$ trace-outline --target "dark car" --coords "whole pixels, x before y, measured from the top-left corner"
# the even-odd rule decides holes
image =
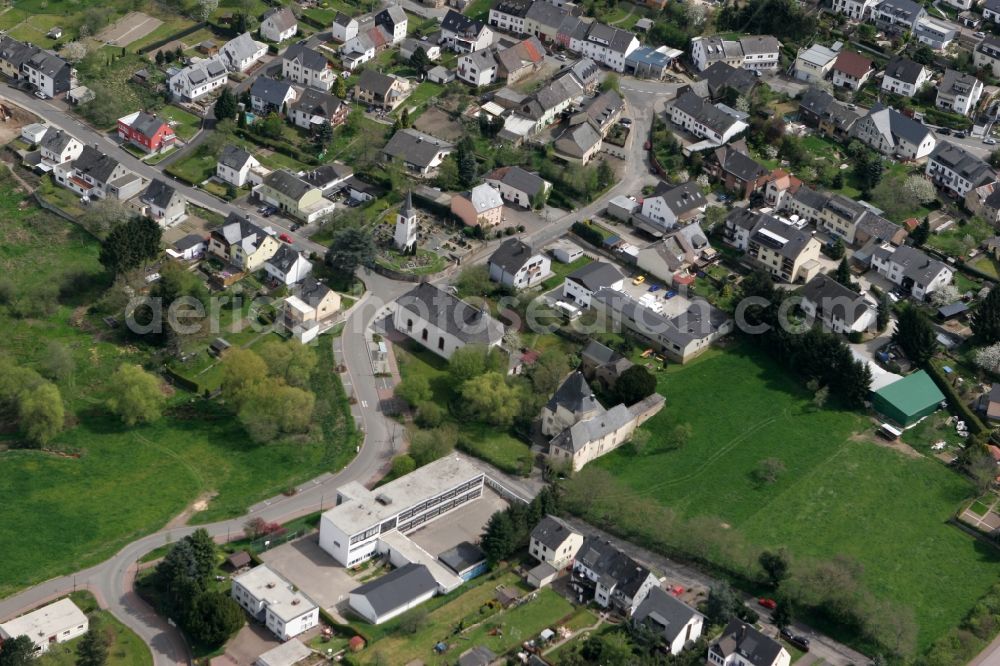
[[[780,634],[781,638],[790,641],[796,636],[794,632],[788,627],[780,627]]]
[[[964,131],[959,131],[954,133],[955,138],[962,139],[967,138],[968,134]]]
[[[937,133],[941,135],[951,135],[952,131],[948,128],[941,128],[937,130]]]
[[[810,642],[808,638],[801,635],[795,634],[786,639],[788,643],[802,651],[808,652],[810,648]]]

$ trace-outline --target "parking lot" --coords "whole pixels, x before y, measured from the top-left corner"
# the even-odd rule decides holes
[[[278,573],[299,588],[320,606],[342,621],[344,618],[338,607],[346,605],[350,591],[361,584],[349,575],[346,569],[340,565],[327,553],[320,548],[318,542],[318,534],[314,533],[265,552],[261,554],[261,559]]]

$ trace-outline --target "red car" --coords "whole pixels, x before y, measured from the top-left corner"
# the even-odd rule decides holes
[[[758,601],[759,605],[770,610],[776,609],[777,604],[775,600],[768,598],[759,598]]]
[[[282,233],[278,236],[280,240],[286,243],[291,244],[294,242],[292,238],[286,233]]]
[[[651,142],[647,140],[644,144],[644,150],[651,150]]]

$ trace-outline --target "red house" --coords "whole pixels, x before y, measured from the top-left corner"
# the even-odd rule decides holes
[[[176,136],[168,124],[154,114],[139,111],[122,118],[118,119],[118,133],[121,139],[131,143],[150,153],[164,150],[173,145],[176,140]]]

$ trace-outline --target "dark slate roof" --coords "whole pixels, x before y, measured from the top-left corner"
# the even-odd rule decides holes
[[[320,187],[324,188],[338,181],[344,181],[353,175],[353,171],[351,167],[339,162],[322,165],[302,175],[302,177],[305,181]]]
[[[545,515],[539,522],[531,532],[530,538],[538,541],[550,549],[555,550],[564,543],[568,536],[577,532],[561,519],[550,515]]]
[[[841,130],[848,130],[860,116],[842,104],[826,91],[816,88],[811,88],[805,94],[800,102],[800,108],[808,111],[820,117],[831,121]]]
[[[117,160],[88,145],[84,145],[80,155],[73,163],[74,168],[80,173],[89,175],[95,180],[100,183],[106,183],[120,163]]]
[[[591,292],[596,291],[602,287],[609,287],[615,283],[620,281],[624,278],[621,273],[614,265],[604,262],[596,261],[588,264],[578,269],[565,278],[571,280],[580,284]]]
[[[478,646],[468,650],[460,655],[458,662],[458,666],[489,666],[497,657],[491,650],[484,646]]]
[[[710,645],[709,649],[724,659],[735,653],[739,653],[743,661],[749,662],[753,666],[771,666],[782,650],[782,646],[776,641],[763,634],[752,626],[748,625],[737,618],[733,618],[729,623],[720,637]]]
[[[596,409],[600,409],[600,405],[582,373],[574,370],[557,389],[546,405],[547,409],[554,412],[559,406],[574,414],[590,412]]]
[[[782,256],[793,260],[797,258],[812,238],[812,235],[785,224],[768,214],[761,214],[751,233],[751,240],[758,242],[777,252]]]
[[[687,624],[695,617],[699,615],[697,611],[679,600],[659,586],[650,589],[646,597],[633,614],[632,620],[637,623],[644,623],[660,632],[668,643],[672,644]]]
[[[346,26],[356,20],[342,12],[338,11],[334,19],[334,23],[342,26]]]
[[[671,186],[661,181],[653,195],[662,197],[668,208],[679,216],[696,209],[707,204],[707,200],[702,193],[699,187],[695,181],[691,181],[675,186]]]
[[[738,119],[721,110],[691,91],[687,91],[668,104],[678,109],[720,134],[724,134]]]
[[[837,282],[828,275],[820,274],[815,277],[804,286],[799,293],[802,298],[811,302],[822,312],[829,312],[835,317],[853,325],[857,319],[869,309],[862,295]]]
[[[919,145],[931,130],[920,123],[890,108],[886,108],[880,102],[872,106],[868,115],[880,130],[884,132],[887,130],[894,137],[900,137],[915,145]]]
[[[422,283],[396,300],[398,306],[423,318],[467,344],[495,344],[502,340],[504,331],[503,325],[485,312],[468,304],[449,292],[444,291],[429,283]]]
[[[882,241],[889,241],[895,238],[902,229],[902,227],[870,211],[866,211],[857,225],[856,233],[865,233]]]
[[[259,76],[255,80],[251,87],[250,92],[251,96],[260,99],[266,104],[280,108],[285,103],[288,93],[292,88],[289,82],[284,80],[278,80],[264,76]]]
[[[438,588],[433,576],[425,565],[410,563],[351,591],[351,593],[365,597],[377,615],[384,615]]]
[[[715,150],[715,156],[724,171],[731,174],[745,182],[753,182],[766,175],[770,172],[746,154],[729,145],[725,145]]]
[[[375,17],[376,24],[381,25],[389,25],[391,26],[407,22],[407,17],[402,7],[398,5],[391,5],[378,13]]]
[[[321,70],[329,66],[329,62],[321,53],[306,46],[302,43],[296,43],[287,48],[282,57],[285,60],[294,61],[298,61],[303,68],[313,70]]]
[[[615,547],[608,541],[595,537],[587,536],[575,560],[594,572],[606,587],[612,587],[631,599],[650,574],[649,570]]]
[[[493,173],[499,176],[497,180],[510,187],[519,191],[524,192],[530,196],[534,196],[544,190],[546,181],[536,173],[530,172],[518,166],[513,166],[500,168]],[[502,174],[496,173],[502,170]]]
[[[921,64],[907,58],[900,56],[896,56],[889,61],[885,68],[885,75],[892,78],[914,85],[917,81],[923,68]]]
[[[177,252],[183,252],[206,242],[205,237],[197,234],[188,234],[171,245]]]
[[[441,30],[463,35],[474,36],[478,35],[485,26],[481,21],[477,21],[463,15],[455,10],[449,9],[441,23]]]
[[[370,91],[380,97],[384,97],[389,91],[395,82],[395,77],[380,72],[373,69],[365,69],[361,74],[357,85],[361,90]]]
[[[613,361],[623,356],[620,353],[615,351],[596,340],[590,340],[581,353],[581,358],[588,358],[598,365],[602,365]]]
[[[313,186],[289,171],[282,169],[268,174],[264,179],[262,183],[297,201],[314,187]]]
[[[741,68],[735,68],[721,60],[714,63],[701,72],[701,79],[707,81],[711,97],[715,99],[722,96],[725,88],[731,88],[744,96],[748,96],[758,82],[757,78],[748,70]]]
[[[41,148],[57,153],[61,153],[71,141],[75,140],[73,136],[61,129],[53,127],[49,127],[43,135],[39,143]]]
[[[304,89],[299,99],[292,103],[292,108],[312,115],[329,119],[333,117],[343,105],[343,101],[337,97],[328,93],[323,92],[314,88],[309,87]]]
[[[536,254],[531,247],[519,239],[515,238],[509,238],[500,245],[489,258],[489,264],[498,266],[507,273],[515,273],[519,270]]]
[[[452,144],[414,129],[399,129],[391,138],[383,149],[384,153],[392,157],[402,158],[407,162],[424,168],[429,165],[440,151],[453,149]]]
[[[875,5],[878,10],[883,11],[890,12],[898,16],[916,17],[923,9],[921,5],[911,0],[882,0]]]
[[[283,32],[288,29],[297,25],[297,21],[294,15],[288,7],[282,7],[269,10],[262,16],[263,22],[270,22],[279,32]]]
[[[37,52],[28,59],[27,64],[34,69],[51,78],[57,77],[63,69],[69,69],[70,65],[64,60],[53,53],[42,51]]]
[[[141,200],[159,208],[165,208],[170,205],[175,196],[180,196],[172,186],[157,178],[152,180],[141,198]]]
[[[287,273],[291,269],[301,256],[300,252],[290,245],[286,243],[282,243],[278,250],[272,258],[267,262],[283,273]]]
[[[493,4],[492,9],[504,14],[524,18],[533,3],[533,0],[498,0]]]
[[[808,187],[800,187],[799,190],[792,195],[794,199],[804,205],[817,211],[823,210],[830,201],[830,196],[824,193]]]
[[[991,182],[997,178],[996,172],[984,161],[959,146],[947,141],[942,141],[936,145],[930,156],[931,161],[940,163],[958,174],[967,181],[971,182],[974,188],[987,182]]]
[[[633,33],[616,27],[603,24],[595,21],[591,25],[587,35],[587,40],[593,42],[604,45],[610,50],[623,55],[635,37]]]
[[[236,170],[240,170],[252,156],[249,152],[237,146],[229,144],[225,146],[219,156],[218,162],[223,165]]]
[[[18,41],[6,35],[0,36],[0,59],[4,60],[16,68],[19,68],[41,49],[35,46]]]
[[[906,245],[897,248],[892,254],[892,261],[903,267],[905,277],[909,278],[920,284],[925,285],[947,267],[944,263],[930,257],[922,251]]]
[[[566,18],[571,16],[571,12],[566,8],[557,7],[555,4],[548,2],[539,2],[535,1],[526,13],[525,17],[547,27],[558,29]]]
[[[152,137],[167,123],[156,115],[140,111],[131,124],[131,128],[139,132],[146,137]]]
[[[485,552],[478,546],[467,541],[464,541],[459,543],[454,547],[443,552],[438,555],[438,559],[450,568],[458,575],[484,562],[487,558]]]
[[[314,306],[320,302],[332,289],[312,276],[308,276],[301,281],[298,286],[296,292],[297,297],[309,304]]]

